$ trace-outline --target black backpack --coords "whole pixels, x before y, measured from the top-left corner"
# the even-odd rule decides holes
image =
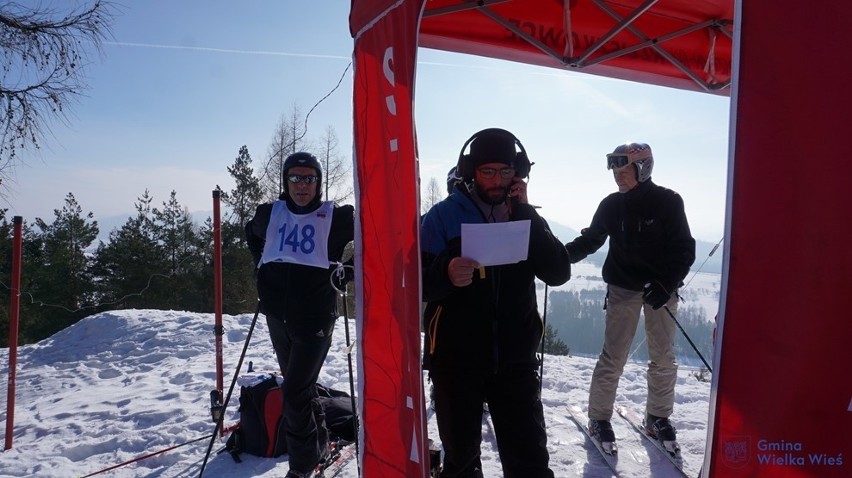
[[[325,417],[326,426],[329,432],[331,441],[337,439],[352,443],[357,439],[356,418],[353,408],[353,402],[350,394],[343,391],[332,389],[318,383],[316,386]]]
[[[275,375],[269,374],[258,383],[247,386],[241,386],[239,401],[240,422],[227,441],[225,449],[239,462],[238,454],[244,452],[263,457],[277,457],[287,452],[286,440],[282,425],[282,413],[283,401],[280,388]]]
[[[262,457],[277,457],[287,452],[286,439],[282,424],[283,419],[282,414],[283,401],[277,377],[271,373],[260,376],[249,385],[240,387],[239,407],[240,421],[226,442],[225,450],[231,454],[235,461],[240,462],[239,454],[243,452]],[[353,411],[351,396],[347,393],[316,384],[317,390],[325,414],[326,426],[332,440],[341,439],[351,443],[356,439],[355,424],[355,415]]]

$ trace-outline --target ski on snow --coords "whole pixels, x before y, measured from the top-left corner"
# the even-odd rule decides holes
[[[356,447],[354,443],[347,444],[342,446],[338,443],[328,458],[314,470],[313,478],[333,478],[340,474],[346,466],[356,455]]]
[[[357,455],[357,451],[354,443],[339,446],[322,465],[318,465],[314,472],[313,478],[335,478],[346,468]],[[440,468],[440,455],[439,453],[436,463],[430,463],[430,478],[437,478]],[[432,458],[432,453],[436,450],[440,452],[440,448],[433,448],[431,439],[430,442],[430,462]]]
[[[681,476],[688,477],[683,468],[683,463],[679,448],[674,455],[668,451],[661,442],[647,433],[640,417],[635,412],[628,408],[623,406],[616,407],[617,413],[640,435],[646,440],[651,443],[659,450],[659,454],[665,456]]]
[[[588,419],[583,414],[581,409],[576,406],[569,406],[570,417],[592,443],[599,453],[608,467],[616,477],[620,476],[617,465],[618,461],[617,454],[617,449],[614,444],[612,454],[606,452],[601,444],[601,442],[592,436],[588,429],[587,425]]]

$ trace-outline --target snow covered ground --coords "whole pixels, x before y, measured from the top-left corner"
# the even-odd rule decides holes
[[[93,315],[37,344],[22,347],[19,352],[15,422],[12,448],[0,454],[0,477],[80,477],[131,461],[99,476],[124,477],[197,477],[213,427],[209,410],[209,392],[215,388],[214,315],[154,310],[123,310]],[[568,406],[575,405],[585,408],[594,359],[546,356],[543,398],[548,429],[551,466],[557,477],[608,477],[612,476],[583,434],[569,418]],[[678,429],[686,469],[691,476],[697,476],[704,452],[710,384],[701,382],[684,369],[679,371],[674,422]],[[672,477],[670,465],[622,421],[613,419],[620,449],[619,465],[625,477]],[[204,475],[212,477],[283,476],[287,470],[286,458],[258,458],[243,453],[243,463],[235,463],[228,454],[214,455],[225,443],[217,441]],[[333,345],[320,378],[320,384],[349,391],[344,322],[339,320]],[[229,385],[253,315],[225,316],[224,354],[225,388]],[[643,411],[645,392],[644,365],[629,363],[621,382],[616,404]],[[264,320],[261,315],[246,356],[258,370],[271,370],[275,363]],[[502,476],[493,433],[488,421],[483,423],[483,461],[485,477]],[[236,419],[237,387],[227,411],[228,421]],[[8,378],[8,349],[3,349],[0,373]],[[339,476],[346,478],[359,476],[354,461]],[[1,393],[0,410],[6,423],[6,393]],[[437,439],[437,428],[430,422],[430,436]],[[350,334],[355,334],[354,323],[350,320]]]

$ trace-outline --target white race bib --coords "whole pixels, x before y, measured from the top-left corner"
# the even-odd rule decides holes
[[[258,267],[264,263],[275,262],[283,262],[299,264],[327,269],[330,264],[328,257],[328,239],[331,227],[333,212],[333,202],[327,200],[316,210],[306,214],[295,214],[288,209],[284,200],[277,200],[273,205],[266,233],[266,239],[261,259]]]

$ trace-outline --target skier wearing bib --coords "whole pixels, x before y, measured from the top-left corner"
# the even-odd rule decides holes
[[[331,283],[332,277],[339,288],[347,281],[338,279],[336,270],[342,258],[345,246],[354,239],[354,209],[352,205],[337,206],[332,201],[321,201],[322,169],[316,157],[306,152],[297,152],[286,158],[282,169],[284,189],[276,202],[258,205],[255,215],[245,226],[247,242],[257,267],[257,287],[261,310],[265,314],[271,340],[283,377],[283,423],[286,439],[290,470],[285,478],[308,478],[328,452],[328,432],[315,385],[331,344],[332,331],[337,317],[337,292]],[[352,268],[347,268],[347,277],[351,277]]]

